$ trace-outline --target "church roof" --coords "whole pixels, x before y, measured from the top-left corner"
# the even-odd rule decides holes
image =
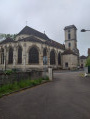
[[[42,43],[44,42],[39,39],[33,36],[29,36],[31,37],[27,37],[19,40],[20,41],[25,41],[26,42],[28,41],[31,42],[29,41],[34,42]]]
[[[77,30],[76,26],[74,25],[68,25],[70,26],[66,26],[64,29],[64,30],[68,30],[72,28],[75,28]]]
[[[24,38],[18,40],[21,41],[27,42],[27,41],[31,42],[35,42],[45,44],[49,46],[55,47],[56,48],[65,50],[65,45],[63,45],[53,40],[48,38],[46,35],[47,34],[42,33],[27,26],[23,28],[18,34],[18,35],[23,34],[27,34],[31,36]],[[1,42],[0,43],[1,44],[9,43],[10,42],[14,42],[15,43],[19,41],[14,41],[14,40],[10,38],[7,38]],[[44,41],[40,40],[40,38],[45,39]]]
[[[47,40],[46,43],[47,45],[55,47],[61,49],[65,50],[65,45],[63,45],[55,41],[50,39],[51,40]]]
[[[63,55],[67,55],[71,54],[76,55],[72,50],[68,49],[66,50],[61,54]]]
[[[7,38],[4,40],[0,42],[0,44],[5,44],[11,42],[15,42],[13,39],[8,37],[9,38]]]
[[[24,38],[19,40],[19,41],[23,41],[27,42],[27,41],[31,42],[35,42],[45,44],[49,46],[55,47],[61,49],[63,49],[64,51],[65,47],[65,46],[59,43],[57,43],[57,42],[50,39],[45,41],[45,42],[40,40],[40,39],[33,36],[29,36],[31,37]]]
[[[25,34],[29,35],[33,35],[46,40],[49,39],[46,34],[40,32],[30,27],[26,26],[18,33],[18,35]]]

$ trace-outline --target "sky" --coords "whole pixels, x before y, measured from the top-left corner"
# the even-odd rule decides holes
[[[26,25],[26,20],[28,26],[33,28],[39,31],[44,33],[45,30],[45,33],[49,38],[54,40],[62,44],[65,43],[64,28],[65,26],[74,25],[77,27],[77,40],[78,48],[80,52],[80,55],[87,55],[88,48],[90,48],[90,32],[80,32],[81,29],[90,29],[90,0],[0,0],[0,33],[13,34],[19,33]]]

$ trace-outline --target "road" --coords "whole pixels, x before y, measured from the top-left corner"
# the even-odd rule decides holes
[[[0,99],[0,119],[90,119],[90,77],[85,77],[87,78],[82,77],[82,72],[66,72],[62,73],[58,72],[55,72],[54,75],[54,80],[51,82],[37,86],[33,88],[28,89],[23,91],[6,96]]]

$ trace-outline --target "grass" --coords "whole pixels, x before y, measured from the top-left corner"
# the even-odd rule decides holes
[[[47,77],[43,78],[41,78],[34,80],[36,79],[32,80],[28,79],[26,80],[22,80],[18,82],[15,82],[11,84],[6,84],[1,86],[0,89],[0,97],[1,97],[6,94],[16,91],[17,91],[23,88],[35,86],[41,84],[45,79],[46,81],[50,79]]]
[[[86,75],[84,73],[80,73],[79,75],[80,77],[84,77]]]

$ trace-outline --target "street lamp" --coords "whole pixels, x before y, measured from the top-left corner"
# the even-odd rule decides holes
[[[90,31],[90,30],[88,30],[82,29],[81,32],[83,32]]]

